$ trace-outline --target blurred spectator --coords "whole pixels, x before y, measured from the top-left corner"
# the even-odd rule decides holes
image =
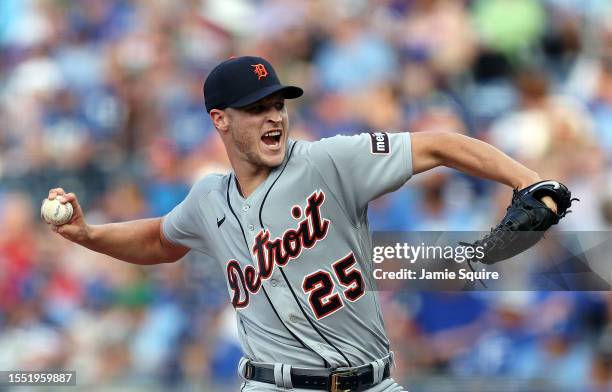
[[[338,19],[330,32],[329,40],[322,45],[315,57],[315,72],[320,82],[323,91],[338,92],[353,92],[370,88],[378,82],[389,80],[396,69],[396,56],[391,47],[377,35],[375,31],[366,31],[362,29],[363,24],[355,17]]]
[[[484,45],[502,52],[514,60],[527,57],[531,46],[536,44],[544,29],[546,20],[544,7],[540,2],[532,0],[477,0],[473,12],[475,25]]]

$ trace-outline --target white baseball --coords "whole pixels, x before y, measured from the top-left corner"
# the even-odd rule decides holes
[[[69,222],[73,214],[73,207],[69,202],[64,204],[60,203],[58,198],[52,200],[46,199],[43,202],[41,209],[41,215],[46,222],[54,225],[59,226]]]

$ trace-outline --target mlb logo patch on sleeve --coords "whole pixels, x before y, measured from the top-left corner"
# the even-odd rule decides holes
[[[390,151],[390,147],[389,138],[387,134],[383,132],[379,133],[370,133],[371,141],[371,152],[374,154],[388,154]]]

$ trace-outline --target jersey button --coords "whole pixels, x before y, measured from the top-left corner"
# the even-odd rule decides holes
[[[254,231],[254,224],[253,226],[252,224],[248,226],[249,230],[250,231]]]
[[[271,285],[274,287],[276,287],[278,285],[278,281],[275,279],[271,279],[273,280],[270,280]]]
[[[289,320],[292,323],[297,323],[299,320],[299,318],[295,315],[290,315]]]
[[[248,211],[250,207],[248,204],[244,204],[246,205],[243,205],[243,211]]]

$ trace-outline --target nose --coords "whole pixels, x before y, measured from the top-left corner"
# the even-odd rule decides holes
[[[272,107],[268,112],[268,117],[269,121],[276,123],[278,123],[282,122],[282,111],[277,109],[276,107]]]

